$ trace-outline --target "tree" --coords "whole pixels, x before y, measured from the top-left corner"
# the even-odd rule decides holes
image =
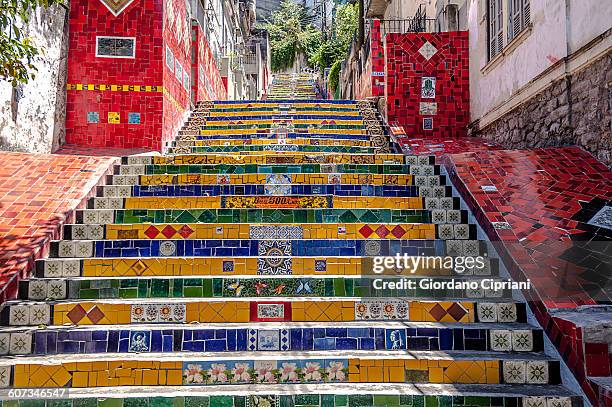
[[[290,0],[283,0],[279,9],[272,13],[271,20],[260,27],[268,31],[270,41],[272,57],[271,63],[273,71],[280,71],[292,66],[299,54],[305,55],[308,59],[319,48],[321,41],[321,33],[308,23],[308,17],[306,11],[302,5],[295,3]]]
[[[55,4],[63,4],[62,0],[0,0],[0,80],[5,80],[11,82],[14,87],[19,83],[27,83],[30,78],[34,78],[36,69],[34,64],[40,52],[40,50],[34,46],[31,39],[26,34],[24,30],[25,26],[28,22],[30,16],[36,7],[49,7]]]
[[[340,65],[338,61],[344,60],[356,33],[358,26],[359,4],[346,3],[337,7],[332,35],[329,39],[322,43],[321,45],[313,55],[310,61],[312,65],[316,66],[321,70],[336,65],[335,73],[339,74]]]

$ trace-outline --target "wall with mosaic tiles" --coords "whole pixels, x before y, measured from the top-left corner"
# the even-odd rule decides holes
[[[140,147],[159,148],[159,141],[155,137],[161,133],[162,93],[163,88],[159,74],[162,68],[161,34],[162,30],[162,2],[140,0],[116,2],[106,1],[76,0],[71,2],[69,26],[68,80],[67,90],[66,143],[93,146],[122,147]]]
[[[191,20],[188,16],[186,0],[169,0],[164,2],[163,40],[166,62],[163,69],[164,95],[163,105],[164,111],[163,120],[162,143],[170,140],[182,124],[183,115],[190,102],[192,74],[191,63]],[[171,66],[174,61],[174,67]]]
[[[439,137],[443,138],[465,136],[469,122],[469,77],[468,32],[445,32],[443,33],[429,33],[387,34],[385,43],[386,65],[386,74],[385,93],[387,100],[387,117],[389,122],[402,126],[408,134],[414,137]]]
[[[196,73],[193,78],[195,92],[197,100],[227,100],[227,91],[221,77],[218,67],[216,66],[212,52],[204,33],[199,25],[194,25],[193,29],[195,34],[195,40],[193,43],[197,57],[197,64],[194,68]]]

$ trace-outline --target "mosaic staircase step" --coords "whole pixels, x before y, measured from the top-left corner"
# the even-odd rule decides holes
[[[381,278],[383,276],[329,277],[274,276],[264,275],[254,276],[242,275],[234,277],[170,278],[152,278],[140,276],[129,278],[95,278],[45,279],[20,280],[18,299],[39,301],[49,299],[55,300],[148,298],[152,299],[175,298],[243,298],[274,297],[278,298],[293,297],[331,297],[394,298],[436,300],[487,299],[496,300],[513,298],[510,289],[481,289],[477,278],[470,276],[436,277],[420,277],[410,276]],[[501,279],[482,278],[492,285],[494,282],[503,283]],[[434,287],[452,284],[451,288],[439,289]],[[465,288],[475,284],[475,288]],[[271,259],[275,262],[283,259]]]
[[[194,131],[192,130],[180,130],[176,139],[178,141],[190,141],[197,140],[204,141],[225,139],[240,140],[281,140],[286,139],[288,140],[304,138],[306,136],[315,140],[343,140],[370,141],[370,136],[364,132],[341,133],[308,131],[293,131],[282,134],[282,138],[278,138],[279,134],[273,134],[269,132],[243,132],[206,135],[199,134],[199,130]]]
[[[96,389],[94,394],[88,389],[73,388],[70,393],[76,397],[62,399],[59,390],[55,399],[50,399],[47,404],[55,407],[54,401],[63,407],[172,407],[176,406],[193,407],[253,407],[257,406],[278,407],[363,407],[374,406],[403,407],[544,407],[582,407],[584,401],[579,397],[573,396],[560,386],[522,386],[520,391],[513,386],[503,385],[488,385],[487,389],[490,395],[483,395],[479,385],[429,385],[425,384],[411,385],[361,384],[359,390],[348,393],[339,386],[334,393],[325,392],[330,383],[323,385],[308,385],[310,392],[305,394],[302,389],[303,385],[268,385],[263,392],[256,395],[244,395],[239,386],[226,385],[217,387],[223,390],[214,390],[216,386],[211,386],[199,391],[197,387],[189,387],[189,396],[177,395],[162,391],[155,391],[160,387],[112,387],[107,390]],[[22,399],[1,402],[3,407],[32,407],[32,400]]]
[[[144,175],[112,175],[112,185],[140,185],[145,186],[149,185],[196,184],[204,185],[253,184],[278,185],[305,184],[343,184],[366,185],[394,185],[409,186],[417,183],[416,176],[405,174],[370,174],[348,173],[320,173],[286,174],[257,174],[166,174]],[[439,186],[441,182],[440,176],[434,175],[430,176],[421,176],[429,186]]]
[[[187,164],[284,164],[317,163],[356,164],[404,164],[404,156],[401,154],[335,154],[313,155],[306,153],[298,153],[284,154],[280,155],[274,152],[270,152],[270,154],[257,154],[249,155],[227,154],[214,154],[159,156],[151,156],[151,164],[176,164],[180,165]]]
[[[411,224],[376,224],[348,223],[289,225],[276,224],[254,225],[243,223],[208,224],[192,223],[187,223],[137,224],[77,225],[64,225],[64,240],[97,240],[150,239],[162,240],[173,239],[282,239],[392,239],[433,239],[435,229],[433,225]]]
[[[245,154],[253,152],[271,151],[278,152],[303,152],[318,153],[348,153],[371,154],[376,153],[377,147],[332,146],[309,145],[281,144],[274,145],[252,146],[192,146],[170,147],[167,152],[170,154],[210,153],[225,152]]]
[[[272,271],[279,275],[324,275],[328,276],[349,275],[367,275],[376,274],[371,258],[347,257],[297,257],[293,258],[283,257],[224,257],[220,255],[215,257],[114,257],[75,259],[44,259],[36,262],[36,276],[40,278],[83,277],[192,276],[270,275]],[[412,275],[421,276],[464,276],[497,277],[499,268],[497,259],[485,259],[482,267],[448,267],[444,265],[421,263],[413,267],[383,271],[381,275],[408,276]],[[217,253],[209,249],[206,253]],[[231,251],[225,250],[224,255]]]
[[[232,125],[237,124],[266,124],[275,123],[281,120],[289,120],[297,124],[328,124],[332,125],[337,124],[362,124],[363,120],[358,110],[354,110],[351,115],[343,113],[330,115],[325,112],[316,112],[309,114],[300,113],[283,115],[266,113],[260,114],[255,114],[250,112],[246,112],[241,115],[235,115],[229,116],[221,114],[217,115],[210,114],[205,116],[199,116],[206,121],[206,124],[212,123],[213,125],[224,124]],[[196,113],[193,117],[198,117]]]
[[[115,167],[114,175],[145,175],[168,174],[327,174],[331,173],[336,174],[378,174],[383,175],[388,174],[397,175],[404,174],[429,176],[440,175],[440,165],[408,165],[404,164],[392,165],[348,164],[303,164],[287,165],[277,164],[263,165],[259,164],[231,165],[224,164],[216,165],[200,165],[196,164],[174,165],[153,165],[149,163],[150,158],[146,157],[147,164],[140,164],[140,159],[137,164],[128,163],[131,159],[124,157],[123,164]]]
[[[320,139],[314,138],[307,138],[301,137],[299,138],[286,138],[282,139],[274,138],[254,138],[246,140],[234,139],[229,138],[223,139],[209,139],[203,140],[177,139],[171,142],[170,146],[174,147],[181,146],[202,146],[225,145],[311,145],[342,146],[351,146],[370,147],[372,142],[364,140],[340,140],[325,138]]]
[[[408,209],[424,209],[425,198],[418,197],[356,197],[300,195],[287,196],[227,195],[225,196],[191,197],[139,197],[115,199],[102,197],[91,198],[88,203],[88,209],[197,209],[244,208],[283,208],[288,209],[325,208],[348,209],[352,208],[393,209],[399,210]],[[459,198],[448,197],[437,201],[444,210],[460,210]]]
[[[254,384],[339,383],[378,383],[507,384],[552,385],[560,384],[559,362],[543,356],[523,353],[518,355],[483,352],[468,357],[461,353],[425,351],[417,351],[414,356],[398,351],[389,351],[379,356],[369,356],[367,351],[314,351],[305,356],[289,351],[272,353],[254,354],[245,359],[239,356],[207,354],[194,356],[188,354],[168,355],[162,353],[152,357],[145,354],[136,354],[114,358],[102,354],[82,355],[65,355],[60,361],[38,356],[0,362],[0,369],[12,371],[12,386],[18,388],[136,386],[203,386],[233,384],[246,386]]]
[[[44,302],[8,301],[0,314],[2,326],[73,325],[102,325],[155,323],[189,323],[238,322],[243,323],[292,321],[297,322],[340,322],[366,320],[403,320],[417,322],[460,322],[469,324],[475,322],[526,322],[525,303],[505,302],[442,301],[387,299],[365,299],[347,298],[340,300],[330,298],[310,297],[306,300],[286,297],[283,301],[273,297],[255,299],[225,298],[221,301],[217,300],[183,299],[165,298],[163,302],[140,299],[115,299],[80,301],[58,300]]]
[[[135,185],[107,185],[98,187],[98,196],[115,198],[130,197],[175,196],[177,197],[200,196],[237,195],[263,195],[276,196],[299,195],[322,195],[355,196],[411,197],[426,196],[446,197],[451,195],[451,188],[443,185],[436,187],[427,187],[388,185],[330,184],[306,184],[266,185],[262,184],[236,185],[205,185],[183,184],[181,185],[151,185],[147,186]]]
[[[109,327],[82,327],[78,329],[63,327],[52,327],[29,330],[14,328],[0,335],[0,355],[43,355],[97,353],[163,353],[186,352],[232,352],[305,351],[356,350],[385,352],[389,350],[431,351],[543,352],[544,348],[543,330],[524,324],[492,324],[472,323],[467,328],[465,324],[440,323],[382,322],[368,321],[368,326],[350,324],[311,323],[307,325],[292,323],[270,323],[264,326],[245,327],[238,324],[210,324],[205,327],[176,325],[164,325],[163,329],[156,324],[133,326],[128,325]]]
[[[315,253],[319,256],[390,256],[407,254],[413,256],[422,256],[422,250],[418,240],[382,240],[378,239],[366,240],[349,239],[343,240],[313,239],[291,240],[281,240],[277,238],[245,239],[179,239],[170,240],[134,239],[81,241],[65,240],[51,242],[50,258],[157,257],[222,256],[311,256]],[[454,250],[462,249],[477,252],[479,248],[473,244],[459,246],[454,242]],[[271,233],[279,233],[275,228]],[[288,264],[289,270],[291,265],[289,260]],[[271,232],[264,229],[264,233]]]
[[[456,224],[466,223],[468,216],[466,210],[444,209],[437,210],[419,209],[358,209],[312,208],[295,209],[273,208],[254,209],[248,208],[213,208],[209,209],[119,209],[114,210],[90,209],[79,210],[76,215],[77,222],[89,224],[105,224],[116,223],[120,224],[151,223],[288,223],[390,223],[443,224],[447,223]]]

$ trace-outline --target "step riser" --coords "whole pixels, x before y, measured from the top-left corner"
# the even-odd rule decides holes
[[[376,328],[342,327],[332,328],[302,328],[276,329],[257,328],[223,329],[126,330],[122,330],[36,331],[32,333],[13,333],[11,341],[10,334],[1,334],[0,343],[13,343],[0,348],[0,354],[19,355],[23,354],[42,355],[96,353],[171,353],[175,352],[296,351],[347,351],[351,350],[378,351],[405,349],[412,351],[470,351],[543,352],[543,332],[539,330],[511,330],[456,328],[451,329],[421,328]],[[144,332],[144,347],[133,337]],[[16,346],[19,338],[26,342],[24,346]],[[500,345],[491,338],[498,338]]]
[[[92,301],[45,303],[29,303],[11,304],[2,309],[1,316],[2,325],[10,326],[61,325],[103,325],[161,323],[217,323],[294,322],[342,322],[367,320],[376,321],[387,321],[400,320],[416,322],[434,322],[469,323],[478,322],[497,323],[526,322],[525,304],[517,303],[429,302],[394,300],[369,300],[365,301],[345,300],[341,301],[309,299],[308,301],[297,300],[275,301],[270,300],[254,301],[232,299],[221,302],[217,301],[199,301],[191,300],[183,302],[140,302],[114,300],[110,302]]]

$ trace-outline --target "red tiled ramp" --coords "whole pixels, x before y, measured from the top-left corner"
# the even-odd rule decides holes
[[[41,256],[49,240],[58,238],[60,227],[65,221],[73,216],[74,209],[81,205],[95,186],[103,181],[104,176],[111,168],[117,158],[58,155],[48,155],[4,152],[0,152],[0,240],[0,303],[11,297],[16,290],[19,279],[27,275],[34,259]]]

